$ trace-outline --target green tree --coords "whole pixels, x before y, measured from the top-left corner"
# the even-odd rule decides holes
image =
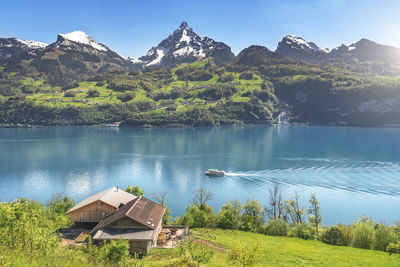
[[[205,205],[202,210],[197,206],[195,205],[191,205],[186,208],[186,213],[181,217],[176,219],[176,223],[179,225],[183,225],[187,226],[191,228],[214,227],[215,225],[215,215],[213,211],[212,207]]]
[[[261,253],[262,249],[260,243],[247,244],[241,243],[237,243],[232,247],[228,253],[228,262],[230,263],[239,265],[244,267],[248,266],[252,266],[256,264],[260,261],[262,255]]]
[[[374,229],[372,225],[370,223],[366,222],[360,222],[355,225],[354,230],[354,235],[352,245],[353,247],[370,249],[372,245],[372,243],[374,239]]]
[[[128,187],[123,191],[125,191],[136,196],[143,196],[145,192],[143,191],[145,190],[141,189],[138,185],[136,185],[132,187],[129,184]]]
[[[240,228],[241,220],[241,215],[243,208],[243,206],[240,200],[235,200],[222,206],[220,210],[217,215],[218,219],[218,224],[217,222],[218,227],[226,229],[238,229]]]
[[[321,225],[322,218],[319,205],[319,202],[315,194],[312,194],[310,199],[309,201],[311,206],[310,207],[307,212],[308,212],[309,216],[309,221],[315,228],[317,234],[318,234],[318,230],[320,225]]]
[[[260,203],[256,200],[248,200],[244,206],[243,207],[242,222],[242,226],[244,230],[250,230],[248,231],[258,232],[260,231],[263,224],[264,223],[265,213]]]
[[[64,214],[75,205],[75,201],[66,196],[65,197],[63,193],[52,194],[52,198],[48,203],[48,208],[58,214]]]
[[[387,246],[391,243],[395,243],[397,242],[399,238],[396,234],[389,226],[382,224],[379,224],[375,225],[375,230],[374,239],[372,245],[372,249],[377,250],[386,251]]]

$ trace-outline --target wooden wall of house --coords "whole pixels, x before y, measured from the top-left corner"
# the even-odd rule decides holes
[[[98,222],[106,216],[115,212],[116,208],[112,206],[102,202],[98,200],[98,201],[83,207],[70,213],[70,217],[73,222]]]

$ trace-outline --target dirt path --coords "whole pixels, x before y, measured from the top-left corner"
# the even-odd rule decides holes
[[[193,239],[194,242],[200,244],[204,245],[217,251],[221,253],[226,254],[228,249],[226,246],[212,242],[207,240],[201,239]]]

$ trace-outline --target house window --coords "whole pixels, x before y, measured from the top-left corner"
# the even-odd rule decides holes
[[[99,202],[101,203],[101,206],[103,206],[103,202]]]

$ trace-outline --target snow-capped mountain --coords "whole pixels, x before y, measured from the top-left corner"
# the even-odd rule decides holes
[[[14,60],[10,60],[6,67],[10,71],[22,70],[27,73],[34,72],[44,73],[50,81],[56,84],[63,83],[70,80],[80,79],[92,75],[112,71],[125,71],[142,69],[143,64],[135,62],[131,59],[126,59],[110,49],[105,45],[97,42],[87,34],[81,31],[76,31],[66,34],[59,34],[55,42],[45,46],[31,43],[31,46],[39,46],[44,48],[37,49],[35,54],[29,56],[19,57]]]
[[[195,33],[192,28],[190,28],[186,22],[182,22],[180,26],[176,30],[160,43],[156,46],[152,47],[145,56],[138,59],[148,66],[154,66],[152,65],[167,67],[171,67],[181,63],[192,62],[202,58],[213,58],[215,63],[220,64],[225,64],[231,62],[235,55],[231,52],[231,48],[222,42],[217,42],[210,38],[206,37],[202,37]]]
[[[72,49],[81,49],[81,48],[89,50],[92,49],[92,50],[96,50],[99,52],[106,52],[109,50],[106,46],[95,41],[88,35],[85,32],[81,31],[75,31],[65,34],[59,34],[57,38],[57,42],[55,43],[58,47],[62,47]]]
[[[312,61],[321,59],[322,57],[326,57],[329,52],[329,49],[323,47],[311,41],[307,41],[300,37],[293,35],[287,35],[279,42],[277,48],[275,52],[292,59],[298,61]]]
[[[18,56],[22,54],[27,53],[31,55],[35,55],[38,50],[44,49],[47,45],[47,44],[41,42],[33,41],[27,41],[16,38],[0,38],[0,64],[11,58]]]

